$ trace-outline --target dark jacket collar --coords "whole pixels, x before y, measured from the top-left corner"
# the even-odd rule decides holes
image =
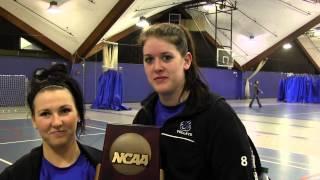
[[[219,100],[224,98],[218,95],[207,92],[207,93],[198,94],[194,91],[191,90],[188,98],[186,102],[186,107],[182,114],[182,116],[188,116],[201,112],[206,109],[213,103],[217,102]],[[153,92],[145,99],[141,102],[142,107],[146,112],[147,114],[152,115],[154,107],[158,99],[159,98],[157,93]]]

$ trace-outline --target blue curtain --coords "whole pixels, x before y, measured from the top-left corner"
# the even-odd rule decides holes
[[[278,95],[278,101],[282,101],[292,103],[320,103],[320,77],[318,76],[306,75],[294,75],[280,80],[279,84]]]
[[[91,108],[96,109],[107,109],[120,111],[121,110],[129,110],[130,108],[123,105],[122,104],[122,91],[123,93],[122,84],[122,75],[120,72],[113,70],[109,70],[105,72],[99,77],[98,87],[97,90],[97,94],[96,98],[91,107]]]

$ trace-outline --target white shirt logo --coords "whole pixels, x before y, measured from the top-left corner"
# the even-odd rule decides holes
[[[178,134],[180,134],[188,136],[192,136],[192,133],[188,131],[191,131],[192,125],[191,121],[190,120],[188,121],[182,121],[180,124],[180,129],[178,130],[177,131]]]

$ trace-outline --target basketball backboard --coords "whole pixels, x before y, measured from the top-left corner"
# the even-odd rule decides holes
[[[217,66],[219,67],[223,67],[232,68],[234,63],[234,61],[232,57],[232,51],[229,49],[227,49],[217,48]]]

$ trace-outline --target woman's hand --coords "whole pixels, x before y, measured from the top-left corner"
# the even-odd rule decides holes
[[[96,172],[94,180],[99,180],[99,176],[101,164],[99,163],[96,167]]]
[[[160,169],[160,180],[164,180],[164,173],[163,169]]]

